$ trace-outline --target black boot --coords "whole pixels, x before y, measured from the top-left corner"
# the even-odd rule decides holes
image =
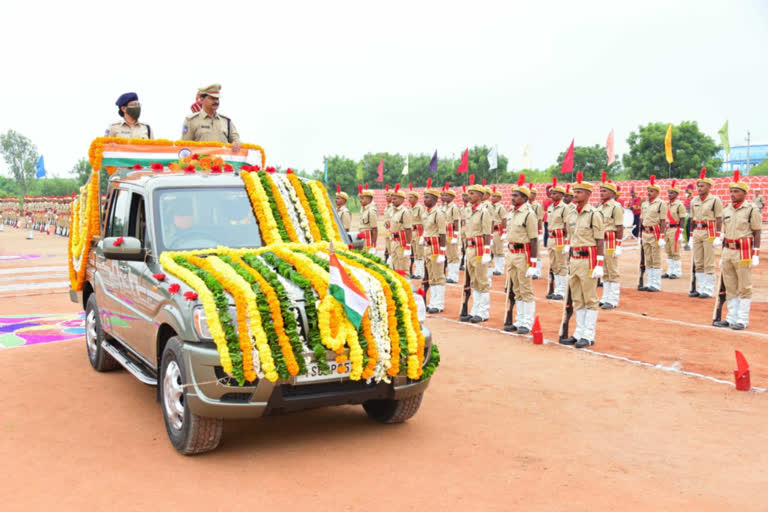
[[[565,345],[574,345],[578,340],[574,337],[572,336],[567,338],[561,339],[560,338],[559,343]]]
[[[582,338],[577,341],[574,345],[575,348],[579,348],[579,349],[588,347],[593,345],[595,343],[592,341],[588,340],[584,338]]]

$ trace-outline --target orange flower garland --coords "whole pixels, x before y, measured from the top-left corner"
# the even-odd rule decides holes
[[[266,176],[271,188],[272,193],[277,209],[280,214],[287,234],[291,242],[299,242],[299,239],[294,227],[293,223],[287,211],[287,209],[283,199],[270,173],[266,173]]]
[[[80,198],[73,201],[72,209],[80,208],[80,202],[85,201],[86,207],[80,210],[86,218],[79,222],[80,227],[72,222],[68,243],[70,285],[73,291],[81,291],[84,283],[87,265],[92,240],[99,232],[100,227],[99,210],[99,172],[93,172]],[[75,267],[75,260],[79,260],[79,267]],[[76,238],[79,242],[77,246],[73,245]]]
[[[271,210],[268,199],[259,179],[251,172],[241,172],[241,178],[245,185],[246,191],[249,197],[254,213],[258,220],[262,238],[265,245],[270,245],[282,241],[282,240]]]
[[[311,234],[311,238],[316,242],[322,241],[322,237],[305,193],[299,179],[296,175],[291,173],[287,175],[288,179],[293,187],[298,197],[309,223]]]

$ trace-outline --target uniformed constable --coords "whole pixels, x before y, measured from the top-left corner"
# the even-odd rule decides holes
[[[577,348],[583,348],[594,344],[597,318],[598,314],[597,279],[603,277],[603,223],[602,214],[588,203],[594,186],[582,181],[582,172],[577,172],[577,183],[573,186],[575,205],[569,212],[567,219],[567,229],[571,246],[570,271],[568,284],[576,319],[576,328],[572,337],[560,340],[560,344],[573,345]]]
[[[359,197],[361,205],[360,220],[360,231],[363,235],[365,242],[365,247],[370,253],[375,255],[378,235],[378,214],[373,202],[374,194],[373,190],[369,190],[366,183],[366,189],[358,185]]]
[[[405,194],[400,188],[398,183],[392,193],[392,209],[390,223],[390,256],[392,261],[391,265],[394,270],[403,272],[407,277],[410,264],[412,229],[412,221],[409,209],[404,206]]]
[[[138,139],[152,139],[154,138],[150,125],[138,122],[141,112],[141,105],[139,101],[138,96],[135,92],[129,92],[123,94],[117,99],[118,113],[124,120],[109,125],[105,132],[105,136],[110,137],[135,138]]]
[[[447,262],[446,275],[446,281],[449,283],[457,283],[459,279],[459,269],[461,258],[461,253],[459,245],[459,239],[461,215],[459,207],[454,202],[456,192],[451,189],[447,181],[442,190],[441,198],[442,204],[442,208],[446,221],[446,258]]]
[[[692,242],[696,284],[696,290],[688,294],[692,297],[707,298],[714,296],[715,274],[715,268],[714,247],[722,246],[722,234],[723,208],[721,200],[710,192],[713,181],[706,177],[706,169],[702,169],[700,177],[697,181],[697,196],[693,198],[690,205],[693,236],[689,238],[689,247]]]
[[[493,186],[491,196],[491,205],[490,210],[492,214],[493,229],[492,242],[492,248],[491,250],[494,264],[493,269],[493,275],[502,275],[505,268],[505,245],[503,239],[506,229],[506,223],[507,211],[501,202],[502,197],[502,193]]]
[[[489,317],[490,299],[490,285],[488,277],[488,269],[491,259],[490,249],[492,222],[492,215],[482,205],[485,187],[473,184],[468,188],[470,203],[469,214],[465,227],[465,234],[467,241],[467,247],[465,255],[465,264],[469,275],[473,299],[472,310],[468,316],[459,318],[462,321],[470,321],[474,323],[487,321]],[[470,182],[474,181],[471,175]]]
[[[512,205],[505,219],[505,247],[506,251],[505,260],[508,286],[512,286],[515,298],[515,318],[513,324],[504,326],[504,331],[516,331],[520,334],[528,334],[532,327],[535,315],[535,300],[533,292],[532,279],[536,268],[538,249],[538,219],[533,208],[526,202],[531,194],[531,190],[523,184],[514,188],[511,195]]]
[[[466,251],[467,243],[465,231],[466,222],[471,212],[471,208],[470,197],[465,184],[463,185],[462,200],[462,206],[460,209],[460,214],[461,218],[460,223],[460,233],[462,248],[462,255],[460,265],[460,270],[464,270],[466,261]]]
[[[667,192],[669,201],[668,203],[667,224],[665,233],[667,268],[667,272],[661,276],[662,278],[677,279],[682,276],[681,250],[683,243],[683,230],[687,213],[686,208],[683,202],[679,200],[679,190],[676,186],[676,180],[673,180],[670,187]]]
[[[600,305],[604,309],[613,309],[618,307],[620,296],[620,285],[619,258],[622,252],[623,226],[623,217],[624,209],[616,200],[618,190],[616,185],[606,179],[608,173],[602,172],[600,191],[601,202],[599,208],[603,218],[604,242],[605,259],[604,264],[603,295]]]
[[[662,235],[664,234],[667,214],[667,204],[659,198],[660,186],[655,183],[655,175],[651,175],[649,184],[646,189],[649,197],[641,204],[641,216],[640,225],[642,234],[641,239],[645,260],[645,284],[638,290],[656,292],[661,290],[661,250],[666,243]]]
[[[730,327],[735,330],[748,328],[752,294],[752,283],[751,279],[752,267],[759,265],[759,252],[761,241],[761,211],[746,199],[750,187],[744,182],[740,181],[740,174],[737,169],[734,173],[734,182],[729,185],[731,203],[723,210],[723,225],[725,237],[721,259],[721,276],[725,289],[728,312],[725,320],[713,323],[719,327]]]
[[[538,241],[543,244],[544,237],[543,232],[543,226],[544,210],[542,204],[536,200],[537,191],[530,182],[527,187],[530,189],[531,193],[528,203],[536,214],[539,221],[538,228]],[[538,259],[534,274],[533,279],[539,279],[541,276],[541,268],[542,262]]]
[[[392,204],[392,191],[390,191],[388,183],[385,186],[385,196],[386,206],[384,212],[385,240],[385,259],[388,265],[392,266],[391,259],[391,236],[390,225],[392,213],[394,207]]]
[[[348,232],[351,228],[351,222],[352,216],[350,211],[346,206],[349,197],[347,193],[343,192],[337,183],[337,192],[335,198],[336,207],[343,229]]]
[[[213,84],[199,90],[202,106],[202,110],[185,118],[181,138],[182,140],[201,141],[212,141],[232,144],[232,151],[237,152],[240,148],[240,139],[238,131],[231,119],[218,113],[221,85]]]
[[[764,210],[765,202],[764,197],[760,195],[761,190],[759,189],[755,189],[752,204],[760,210],[760,211],[762,215],[763,208]]]
[[[567,282],[569,245],[567,235],[566,222],[569,209],[564,200],[565,188],[557,183],[557,178],[553,178],[553,184],[550,190],[550,196],[552,201],[547,210],[549,236],[548,251],[550,269],[553,275],[554,283],[553,292],[545,298],[556,300],[563,300],[566,292]]]
[[[445,285],[446,281],[445,274],[446,242],[446,219],[442,208],[437,205],[438,198],[441,194],[440,190],[431,188],[432,179],[428,178],[427,186],[424,195],[424,203],[426,207],[423,216],[423,231],[421,239],[424,243],[424,255],[426,270],[429,280],[429,286],[430,299],[426,309],[428,313],[438,313],[444,311]]]
[[[421,239],[424,228],[424,218],[425,208],[418,203],[419,199],[419,194],[413,190],[412,184],[409,184],[408,200],[412,223],[412,239],[413,269],[413,279],[422,279],[424,275],[424,268],[425,264],[424,253],[424,247]]]

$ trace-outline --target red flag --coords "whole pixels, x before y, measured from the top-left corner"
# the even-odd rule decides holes
[[[571,143],[563,160],[561,171],[561,173],[569,173],[573,171],[574,163],[574,139]]]
[[[383,182],[383,169],[384,171],[383,164],[383,159],[381,159],[378,165],[377,171],[378,175],[376,179],[377,182]]]
[[[608,165],[611,165],[615,161],[614,144],[614,130],[612,129],[608,136],[606,143],[606,149],[608,160]]]
[[[465,150],[462,156],[461,162],[457,169],[457,173],[469,172],[468,171],[468,149],[465,149]]]

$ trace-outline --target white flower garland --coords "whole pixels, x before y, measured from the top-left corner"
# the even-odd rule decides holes
[[[299,242],[304,243],[312,242],[309,224],[299,199],[294,190],[292,185],[284,175],[276,174],[272,174],[272,178],[280,193],[286,206],[286,209],[296,233],[299,238]]]
[[[356,279],[364,286],[366,295],[370,302],[368,313],[371,325],[371,329],[378,356],[377,363],[373,370],[373,375],[368,381],[373,380],[377,383],[382,381],[390,382],[387,372],[391,366],[391,342],[389,337],[388,328],[386,298],[380,283],[365,271],[359,268],[348,266],[348,270],[352,272]]]

